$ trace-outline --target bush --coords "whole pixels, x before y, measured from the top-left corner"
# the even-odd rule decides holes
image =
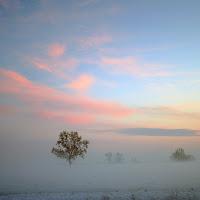
[[[195,157],[192,155],[186,155],[184,151],[184,149],[180,148],[178,149],[173,153],[172,153],[171,157],[170,155],[171,160],[178,161],[190,161],[195,160]]]

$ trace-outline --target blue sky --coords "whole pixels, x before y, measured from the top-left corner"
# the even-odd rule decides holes
[[[72,128],[81,128],[92,127],[97,129],[103,126],[117,128],[150,128],[199,130],[200,106],[200,64],[199,60],[200,44],[199,36],[200,32],[200,1],[149,1],[145,0],[121,1],[88,0],[72,1],[64,1],[40,0],[36,1],[8,0],[0,0],[0,98],[0,115],[2,119],[6,118],[7,122],[4,126],[9,126],[9,120],[26,117],[33,122],[39,118],[50,123],[61,123]]]

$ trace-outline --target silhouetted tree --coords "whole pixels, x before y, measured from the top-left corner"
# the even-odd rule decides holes
[[[171,157],[170,155],[171,160],[180,161],[188,161],[195,160],[195,157],[192,155],[186,155],[184,151],[184,149],[180,148],[178,149],[173,153],[172,153]]]
[[[90,141],[84,140],[83,141],[81,136],[79,136],[77,132],[70,132],[64,131],[60,133],[59,138],[59,139],[56,144],[56,148],[53,147],[51,152],[59,158],[64,159],[69,162],[70,166],[72,164],[72,160],[74,160],[79,156],[83,158],[84,158],[84,154],[87,153],[87,150],[89,142]]]
[[[113,159],[113,155],[112,152],[109,152],[105,154],[106,158],[106,162],[107,160],[110,164],[111,163]]]
[[[118,152],[118,153],[115,154],[115,162],[120,163],[124,160],[123,154],[122,154]]]

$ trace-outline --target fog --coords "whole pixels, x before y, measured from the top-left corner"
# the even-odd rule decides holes
[[[56,138],[49,140],[40,139],[14,138],[14,139],[3,137],[0,142],[0,157],[1,161],[0,166],[0,193],[7,193],[30,192],[55,192],[78,191],[96,191],[119,190],[126,190],[138,188],[156,189],[157,188],[167,189],[180,188],[199,188],[200,184],[199,152],[197,146],[190,147],[186,145],[190,138],[186,140],[180,140],[178,144],[176,139],[170,137],[171,142],[169,146],[167,138],[163,138],[163,142],[159,143],[155,137],[146,138],[146,141],[138,136],[122,136],[117,139],[107,133],[107,138],[105,137],[83,134],[92,143],[89,145],[88,152],[84,159],[79,158],[73,162],[70,167],[67,162],[56,157],[51,152],[52,147],[55,146]],[[170,154],[175,150],[175,146],[178,148],[181,144],[188,154],[192,154],[196,157],[196,161],[190,162],[172,162],[169,158]],[[105,152],[121,152],[125,160],[121,163],[109,163],[105,161]],[[148,140],[148,145],[145,144]]]

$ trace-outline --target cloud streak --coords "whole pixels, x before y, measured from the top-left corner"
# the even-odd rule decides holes
[[[72,121],[76,122],[75,118],[77,117],[77,122],[81,123],[81,118],[84,122],[87,118],[87,121],[91,121],[100,117],[120,118],[123,117],[131,116],[140,110],[125,107],[117,102],[100,100],[95,100],[86,96],[73,94],[68,93],[55,90],[47,86],[39,84],[36,84],[15,72],[2,69],[0,72],[0,92],[6,94],[15,99],[25,102],[32,108],[41,112],[46,113],[53,118],[57,119],[62,118],[68,119],[69,124],[70,122],[70,116]]]
[[[77,58],[71,57],[66,59],[61,57],[64,53],[66,49],[66,46],[63,44],[56,43],[49,45],[49,46],[48,50],[47,48],[48,58],[35,57],[31,57],[25,58],[25,60],[32,64],[37,68],[43,70],[61,77],[61,78],[70,79],[69,73],[70,73],[76,69],[79,66],[80,62]]]
[[[67,86],[79,92],[73,94],[56,90],[49,87],[41,84],[37,84],[27,79],[19,74],[15,72],[2,69],[0,72],[0,93],[5,94],[14,99],[20,100],[20,101],[25,103],[31,108],[33,113],[37,112],[39,116],[49,116],[49,118],[62,121],[67,120],[70,122],[76,122],[75,118],[77,117],[77,123],[81,123],[81,118],[85,124],[87,122],[107,121],[111,120],[124,118],[125,119],[135,116],[136,113],[138,117],[149,117],[153,120],[158,119],[180,119],[184,120],[189,119],[200,120],[200,112],[190,112],[182,111],[173,107],[160,107],[162,106],[149,107],[129,108],[122,105],[121,103],[113,101],[107,101],[100,99],[96,100],[89,97],[78,91],[87,90],[91,86],[90,77],[85,76],[85,84],[81,85],[82,82],[80,77],[69,85]],[[74,119],[70,121],[70,117]]]
[[[140,108],[144,113],[148,113],[149,115],[161,117],[163,118],[167,118],[167,117],[179,119],[179,118],[183,119],[183,118],[200,119],[200,112],[189,112],[183,111],[176,109],[173,107],[156,106],[154,107],[146,107]],[[197,106],[196,107],[197,109]]]
[[[47,51],[49,56],[58,58],[59,57],[64,54],[65,50],[66,50],[66,46],[64,44],[54,43],[55,44],[51,44],[48,49],[48,51]]]
[[[30,62],[36,67],[42,70],[44,70],[50,73],[54,74],[63,78],[71,79],[69,75],[68,76],[69,72],[70,72],[77,68],[80,63],[80,62],[78,59],[74,58],[70,58],[66,60],[59,60],[43,59],[36,57],[28,59],[29,63]]]
[[[124,128],[126,129],[121,129],[115,130],[116,132],[121,134],[136,135],[154,136],[197,136],[199,132],[199,130],[180,129],[164,129],[146,128]]]
[[[145,62],[141,60],[130,57],[123,57],[119,58],[113,57],[107,57],[103,56],[105,57],[101,57],[99,61],[95,61],[93,62],[99,65],[99,66],[112,73],[119,74],[119,75],[124,74],[131,74],[131,75],[145,78],[146,77],[165,77],[174,76],[189,75],[196,74],[200,73],[199,71],[194,72],[180,71],[168,71],[167,69],[168,67],[164,65],[158,64],[153,64]]]

